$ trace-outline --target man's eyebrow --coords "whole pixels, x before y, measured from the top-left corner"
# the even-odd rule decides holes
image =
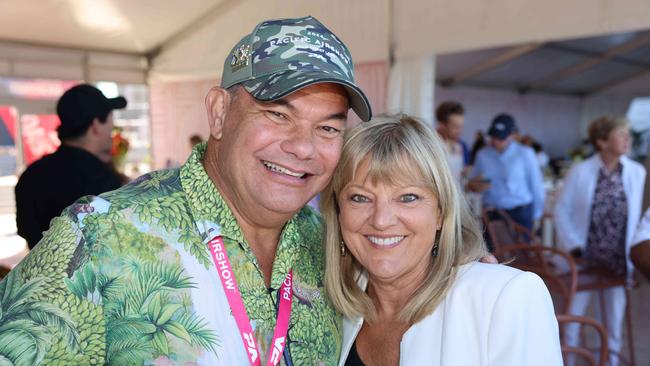
[[[282,99],[274,100],[276,101],[264,102],[272,105],[274,104],[288,108],[291,112],[295,112],[297,109],[292,103],[286,100],[281,98]],[[333,114],[332,114],[322,119],[322,121],[334,120],[338,120],[347,121],[347,114],[343,112],[338,112]]]
[[[324,119],[325,120],[342,120],[343,122],[347,121],[347,114],[342,112],[338,112],[340,113],[335,113],[331,115]]]
[[[286,107],[287,108],[293,112],[297,108],[288,101],[284,99],[278,99],[278,100],[267,102],[266,103],[270,104],[274,105],[273,104]]]

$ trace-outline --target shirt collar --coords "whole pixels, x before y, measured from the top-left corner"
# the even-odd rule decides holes
[[[242,233],[233,213],[224,200],[221,194],[212,181],[203,167],[202,161],[206,150],[207,144],[203,143],[196,146],[185,164],[181,167],[180,174],[181,183],[184,192],[188,199],[191,211],[195,221],[213,221],[221,227],[221,235],[242,243],[244,238]]]
[[[610,173],[609,172],[605,166],[605,165],[599,152],[597,152],[593,155],[595,155],[595,159],[597,163],[599,170],[603,170],[607,173]],[[625,155],[619,156],[617,168],[613,171],[618,172],[622,172],[623,169],[626,164]]]

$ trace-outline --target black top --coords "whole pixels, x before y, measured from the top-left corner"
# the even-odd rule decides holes
[[[365,366],[365,365],[358,355],[356,348],[356,341],[352,346],[349,353],[345,363],[345,366]]]
[[[89,152],[80,148],[62,145],[55,153],[46,156],[30,165],[21,176],[15,188],[17,233],[26,239],[30,248],[34,247],[42,237],[42,233],[48,229],[50,221],[55,217],[60,215],[63,209],[75,202],[79,198],[86,195],[97,195],[101,193],[119,188],[121,184],[119,176],[106,164]]]

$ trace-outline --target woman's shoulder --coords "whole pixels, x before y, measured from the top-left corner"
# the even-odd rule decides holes
[[[646,172],[645,168],[643,165],[636,161],[626,156],[622,156],[621,161],[625,168],[626,168],[630,169],[633,173],[638,175],[645,174]]]
[[[529,288],[533,289],[544,283],[535,273],[522,271],[502,264],[488,264],[477,262],[471,262],[464,265],[460,266],[454,288],[453,292],[471,293],[482,294],[482,296],[489,296],[498,297],[506,287],[513,287],[524,289]]]

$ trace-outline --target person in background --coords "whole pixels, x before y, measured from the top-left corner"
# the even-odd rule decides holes
[[[439,105],[436,111],[436,115],[438,126],[437,131],[445,143],[448,154],[448,161],[453,175],[459,182],[464,172],[464,168],[469,164],[469,152],[467,146],[460,138],[463,131],[464,123],[464,109],[462,105],[455,101],[445,101]]]
[[[550,157],[548,155],[544,150],[542,145],[538,142],[537,141],[533,141],[531,146],[535,152],[538,162],[542,171],[546,170],[549,166],[550,161]]]
[[[485,146],[486,146],[486,140],[483,131],[479,130],[476,133],[474,141],[471,148],[469,165],[473,165],[475,161],[476,156],[481,149]]]
[[[504,210],[514,221],[532,231],[534,220],[540,219],[543,213],[545,194],[542,174],[534,151],[529,147],[521,144],[513,139],[513,134],[516,129],[515,120],[510,115],[500,114],[494,118],[488,132],[490,139],[490,144],[478,152],[467,188],[470,192],[483,192],[483,207],[490,207]]]
[[[643,190],[646,173],[642,165],[625,156],[630,148],[629,122],[624,118],[602,117],[592,122],[588,131],[589,139],[597,153],[591,157],[573,166],[566,176],[557,197],[554,209],[554,220],[560,247],[578,257],[583,258],[587,265],[604,268],[614,276],[631,278],[633,265],[629,258],[634,232],[640,219]],[[609,333],[610,365],[618,366],[618,353],[622,344],[622,324],[626,301],[625,290],[622,285],[605,290],[606,325]],[[571,310],[572,314],[583,315],[594,293],[583,290],[575,296]],[[567,341],[569,345],[576,345],[578,341],[578,329],[572,326],[568,328]]]
[[[15,188],[17,233],[26,240],[31,250],[42,237],[42,233],[48,229],[51,220],[79,198],[86,195],[96,195],[119,188],[122,184],[122,180],[112,167],[111,155],[113,122],[113,110],[125,108],[128,102],[122,97],[106,98],[99,89],[87,84],[81,84],[71,88],[62,95],[57,104],[57,113],[61,123],[57,130],[61,145],[54,153],[46,156],[30,165],[20,177]]]
[[[539,163],[541,169],[544,171],[549,167],[550,158],[544,150],[542,145],[537,141],[530,136],[526,135],[521,138],[520,143],[521,143],[532,148],[535,152],[536,157]]]
[[[444,145],[431,128],[408,116],[377,117],[347,133],[340,162],[330,183],[324,191],[321,203],[326,225],[326,286],[332,302],[345,316],[343,327],[344,338],[340,365],[424,365],[447,366],[465,365],[532,366],[562,366],[558,327],[551,298],[543,282],[537,275],[501,265],[485,264],[477,262],[486,253],[478,222],[473,218],[444,158]]]

